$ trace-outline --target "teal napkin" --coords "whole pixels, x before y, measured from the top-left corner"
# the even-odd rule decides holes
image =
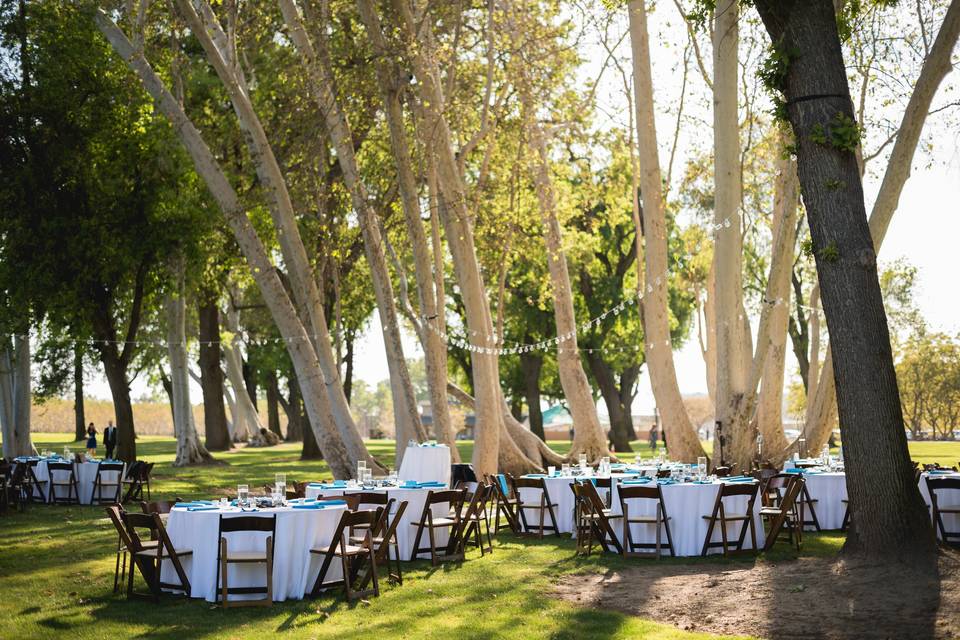
[[[201,511],[218,510],[218,506],[208,506],[199,505],[195,506],[191,506],[187,507],[187,511],[193,512],[194,511]]]
[[[660,485],[672,485],[677,483],[672,479],[668,478],[664,478],[662,479],[658,479],[657,482]]]
[[[430,481],[424,482],[417,483],[417,487],[422,488],[430,488],[443,487],[447,486],[444,483],[436,481]]]
[[[176,508],[183,508],[190,507],[205,506],[199,502],[192,501],[190,502],[175,503],[174,506]]]
[[[536,473],[538,474],[527,474],[522,477],[526,478],[543,478],[547,477],[546,474],[542,474]]]
[[[627,485],[647,484],[650,482],[650,478],[646,477],[639,478],[627,480],[623,480],[620,484]]]

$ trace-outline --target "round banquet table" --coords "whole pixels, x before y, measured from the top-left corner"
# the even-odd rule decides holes
[[[217,556],[219,521],[221,513],[224,517],[276,515],[276,533],[274,543],[273,600],[300,599],[312,588],[324,556],[309,553],[311,548],[326,546],[331,542],[344,509],[344,505],[332,505],[321,509],[296,509],[285,507],[244,512],[234,508],[190,511],[183,507],[172,509],[165,525],[175,550],[192,550],[192,555],[181,557],[181,563],[191,584],[191,597],[215,602],[217,589]],[[266,585],[264,564],[230,564],[229,571],[229,587],[260,586]],[[229,551],[263,551],[266,534],[262,532],[227,533]],[[162,571],[162,581],[174,583],[178,582],[172,562],[165,560]],[[339,562],[332,562],[324,582],[342,579],[342,571]],[[244,599],[245,595],[230,595],[232,599]]]
[[[396,487],[368,489],[356,488],[326,488],[316,485],[308,485],[305,492],[305,498],[311,499],[323,496],[341,496],[346,494],[366,492],[385,492],[395,501],[391,511],[391,525],[395,522],[393,517],[402,501],[406,501],[408,504],[396,528],[398,546],[402,560],[413,560],[412,556],[417,528],[414,524],[419,523],[429,491],[445,490],[442,488],[404,488]],[[449,541],[449,529],[436,529],[434,534],[437,547],[442,548]],[[434,504],[431,509],[434,518],[446,516],[449,512],[449,504]],[[429,546],[428,530],[425,530],[420,543],[421,547]],[[391,547],[391,557],[395,558],[395,551]]]
[[[670,519],[670,530],[676,556],[700,556],[709,523],[703,516],[712,514],[721,481],[703,484],[691,483],[661,484],[666,512]],[[654,524],[635,524],[630,527],[633,542],[654,542],[656,534]],[[631,515],[645,515],[654,516],[656,512],[655,501],[634,499],[629,503]],[[748,498],[744,496],[734,496],[723,499],[727,514],[742,514],[746,509]],[[762,548],[765,540],[763,525],[759,513],[761,502],[759,494],[754,504],[754,518],[758,548]],[[727,533],[729,541],[737,541],[743,521],[728,523]],[[611,514],[622,515],[617,483],[613,487]],[[623,525],[621,519],[614,519],[611,523],[618,537],[622,538]],[[719,520],[713,531],[712,543],[722,541]],[[744,549],[752,548],[749,528],[744,539]],[[722,553],[722,547],[710,549],[709,553]],[[661,544],[666,544],[666,535],[662,534]]]
[[[82,463],[73,462],[74,473],[77,481],[77,490],[80,504],[90,505],[92,501],[95,480],[100,461],[89,461]],[[44,489],[46,496],[47,502],[52,502],[53,497],[50,485],[50,474],[47,466],[48,460],[42,458],[33,469],[38,481],[47,482]],[[104,472],[103,477],[103,482],[108,483],[118,482],[118,472]],[[57,482],[68,482],[68,474],[64,472],[57,472]],[[115,487],[105,486],[103,492],[103,497],[108,498]],[[58,496],[65,497],[68,487],[57,487]],[[126,475],[126,465],[122,474]],[[35,487],[35,495],[40,495]]]
[[[574,498],[571,486],[575,480],[586,480],[587,476],[544,476],[535,474],[524,477],[531,478],[544,477],[550,502],[557,505],[554,509],[558,528],[561,533],[575,533]],[[540,498],[540,490],[535,488],[520,488],[520,498],[524,503],[539,504]],[[539,512],[533,509],[526,509],[527,524],[539,523]],[[636,473],[625,474],[621,473],[615,473],[610,476],[614,481],[625,478],[636,477]],[[602,498],[607,499],[608,489],[598,487],[598,492]],[[544,526],[550,525],[549,514],[544,514]]]
[[[451,477],[451,456],[449,448],[445,445],[419,445],[407,446],[398,473],[398,477],[401,481],[434,482],[440,482],[449,486]]]
[[[926,481],[927,477],[937,478],[939,477],[956,478],[960,478],[960,473],[946,473],[930,474],[924,471],[919,482],[919,487],[922,497],[930,510],[932,504]],[[960,507],[960,490],[942,490],[937,493],[938,501],[938,506],[955,508]],[[941,516],[945,527],[948,532],[954,531],[960,531],[960,514],[952,513],[942,513]],[[941,533],[936,523],[934,522],[938,538],[941,538]]]
[[[847,492],[845,476],[845,472],[809,471],[803,473],[807,489],[811,499],[816,501],[813,505],[821,530],[837,530],[841,528],[846,507],[843,501],[847,498]],[[804,530],[816,530],[812,524],[808,524]],[[804,513],[804,519],[811,520],[809,513]]]

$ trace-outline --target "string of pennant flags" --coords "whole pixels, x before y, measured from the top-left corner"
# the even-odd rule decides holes
[[[634,352],[645,346],[649,351],[658,348],[658,344],[649,342],[644,345],[636,343],[626,345],[595,347],[564,346],[579,334],[599,326],[611,315],[616,316],[642,301],[645,296],[667,283],[672,274],[669,269],[647,283],[645,290],[637,290],[617,304],[594,317],[577,325],[576,329],[565,334],[532,343],[513,342],[508,346],[502,345],[502,337],[495,332],[487,337],[487,344],[477,344],[473,341],[479,334],[475,331],[470,331],[471,336],[449,332],[436,326],[436,317],[420,316],[421,325],[437,335],[448,345],[474,353],[492,355],[512,355],[557,348],[561,352],[565,349],[588,353],[601,352]],[[94,347],[100,345],[148,345],[164,347],[177,346],[185,347],[195,345],[201,346],[233,345],[235,340],[194,340],[177,344],[162,340],[105,340],[89,338],[85,339],[65,339],[64,343],[88,345]],[[295,337],[259,338],[256,342],[278,344],[317,340],[322,336],[306,334]],[[714,235],[731,227],[731,220],[727,218],[722,221],[706,226]],[[783,297],[772,300],[764,298],[763,303],[769,305],[782,305],[788,302]],[[796,306],[808,311],[823,313],[820,308],[800,304]],[[5,334],[4,339],[29,338],[29,334]],[[671,344],[667,338],[662,346],[670,348]],[[329,333],[332,338],[337,334],[335,330]]]

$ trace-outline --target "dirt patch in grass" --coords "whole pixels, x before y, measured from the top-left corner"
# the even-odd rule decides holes
[[[844,563],[832,558],[804,558],[779,562],[759,562],[748,564],[706,564],[684,565],[638,560],[636,566],[600,574],[567,576],[556,586],[558,596],[580,606],[614,610],[667,623],[688,631],[747,635],[775,639],[960,639],[960,553],[948,552],[940,555],[938,571],[923,571],[905,566],[873,565]]]

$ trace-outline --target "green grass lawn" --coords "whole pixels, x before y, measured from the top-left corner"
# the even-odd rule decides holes
[[[474,550],[465,562],[434,569],[425,561],[406,565],[403,587],[385,586],[381,597],[364,604],[347,605],[338,593],[313,600],[283,602],[268,609],[222,609],[204,601],[169,596],[156,605],[147,601],[131,601],[112,593],[116,536],[101,508],[33,505],[26,512],[0,517],[0,638],[105,638],[161,637],[260,638],[277,634],[291,638],[399,637],[404,638],[639,638],[685,640],[720,637],[681,631],[672,627],[618,613],[577,607],[550,596],[551,584],[591,572],[605,572],[644,560],[625,560],[614,556],[575,558],[573,540],[552,538],[541,541],[501,533],[495,541],[496,552],[483,558]],[[157,462],[152,489],[154,497],[202,498],[233,490],[240,481],[257,488],[272,481],[274,472],[286,471],[289,481],[331,477],[323,461],[300,462],[298,443],[266,449],[241,449],[216,455],[226,465],[173,469],[175,443],[171,438],[145,436],[138,439],[139,457]],[[836,534],[806,535],[803,555],[833,555],[844,539]],[[72,443],[68,434],[34,434],[37,446],[59,450]],[[369,445],[374,455],[388,463],[393,460],[393,441],[373,441]],[[709,562],[749,563],[787,560],[795,556],[785,549],[765,557]],[[928,446],[939,443],[910,443],[917,455],[938,457],[943,463],[947,454]],[[701,563],[701,559],[661,559],[662,563]],[[463,441],[460,451],[468,460],[472,443]]]

